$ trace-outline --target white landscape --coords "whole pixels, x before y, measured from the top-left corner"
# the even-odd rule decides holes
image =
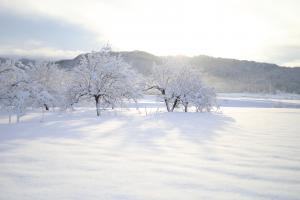
[[[220,111],[208,113],[189,113],[179,112],[167,113],[162,103],[152,96],[147,96],[138,103],[139,110],[130,104],[125,108],[104,111],[100,118],[95,116],[95,108],[87,106],[78,107],[73,111],[64,112],[50,111],[43,118],[40,110],[31,111],[17,124],[8,124],[7,115],[1,115],[0,128],[0,199],[109,199],[180,199],[275,199],[290,200],[299,199],[300,171],[300,108],[299,99],[293,98],[293,109],[289,104],[281,103],[280,108],[276,107],[278,99],[262,97],[247,97],[247,106],[245,106],[245,95],[238,94],[234,95],[221,94],[218,99],[222,99]],[[262,99],[273,102],[273,106],[261,106]],[[222,106],[225,99],[227,104]]]
[[[271,1],[267,0],[74,0],[0,0],[0,200],[300,200],[300,0]]]

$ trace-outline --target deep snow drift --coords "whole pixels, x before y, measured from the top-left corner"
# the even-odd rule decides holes
[[[41,124],[41,113],[33,112],[23,118],[20,124],[7,125],[7,117],[1,116],[0,121],[0,199],[105,199],[170,199],[174,200],[191,199],[299,199],[300,193],[300,134],[300,109],[286,108],[255,108],[255,106],[240,106],[229,102],[233,107],[223,107],[219,113],[166,113],[157,108],[163,103],[156,103],[150,99],[139,103],[140,110],[130,109],[116,112],[107,110],[100,119],[96,117],[94,108],[79,108],[71,113],[48,113]]]

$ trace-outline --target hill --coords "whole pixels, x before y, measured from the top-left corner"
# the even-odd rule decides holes
[[[274,93],[280,91],[290,93],[300,93],[300,67],[291,68],[280,66],[274,64],[251,61],[231,59],[211,57],[203,55],[191,57],[183,56],[174,56],[174,58],[183,59],[199,71],[205,83],[215,87],[218,92],[231,92]],[[125,61],[129,63],[136,70],[146,76],[151,74],[153,63],[160,63],[164,57],[157,56],[143,51],[124,51],[122,52],[114,52],[117,54],[121,54]],[[61,60],[55,62],[60,66],[67,69],[71,69],[80,62],[81,57],[86,56],[86,54],[81,54],[73,59]],[[27,59],[21,59],[25,64],[30,61]],[[1,62],[5,59],[0,58]]]
[[[300,68],[291,68],[279,66],[275,64],[257,62],[253,61],[219,58],[202,55],[192,57],[180,57],[180,59],[184,59],[201,72],[202,77],[206,83],[215,87],[218,92],[251,92],[255,93],[259,92],[272,93],[279,91],[291,93],[300,93]],[[164,58],[142,51],[133,51],[129,52],[119,52],[128,63],[139,72],[146,76],[151,73],[153,63],[159,63]],[[82,54],[71,60],[62,60],[57,62],[61,67],[70,68],[78,63],[80,59],[85,54]]]

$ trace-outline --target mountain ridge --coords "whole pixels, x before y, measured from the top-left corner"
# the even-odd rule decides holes
[[[260,92],[271,93],[279,92],[277,91],[292,93],[300,93],[300,67],[293,67],[295,68],[280,66],[276,64],[263,62],[259,62],[248,60],[242,60],[227,58],[215,57],[203,55],[193,56],[159,56],[143,51],[136,50],[132,51],[125,51],[113,52],[122,56],[124,60],[140,73],[147,76],[152,72],[153,63],[161,63],[162,59],[166,57],[169,57],[177,59],[184,59],[200,73],[204,82],[209,85],[215,87],[218,92],[251,92],[256,93]],[[71,69],[78,64],[82,56],[89,54],[87,53],[83,53],[72,59],[64,59],[55,61],[61,68]],[[31,59],[20,59],[21,62],[29,62]],[[4,59],[0,57],[0,61]]]

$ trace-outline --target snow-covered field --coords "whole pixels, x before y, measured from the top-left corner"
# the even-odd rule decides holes
[[[279,100],[244,97],[243,98],[223,95],[220,101],[223,106],[218,113],[168,113],[162,112],[161,104],[150,98],[139,103],[140,107],[139,112],[133,108],[117,111],[105,111],[102,117],[97,118],[94,108],[82,107],[73,112],[63,113],[52,112],[46,114],[41,124],[41,113],[32,112],[21,119],[19,124],[7,124],[7,116],[0,116],[0,200],[17,199],[106,199],[134,200],[138,199],[166,200],[201,199],[300,199],[300,111],[298,102],[286,102],[281,100],[280,106],[276,106]]]
[[[240,93],[222,93],[218,95],[218,99],[219,103],[223,107],[250,107],[259,108],[257,107],[266,108],[300,108],[300,95],[298,94],[276,94],[272,95],[268,94],[260,94]]]

